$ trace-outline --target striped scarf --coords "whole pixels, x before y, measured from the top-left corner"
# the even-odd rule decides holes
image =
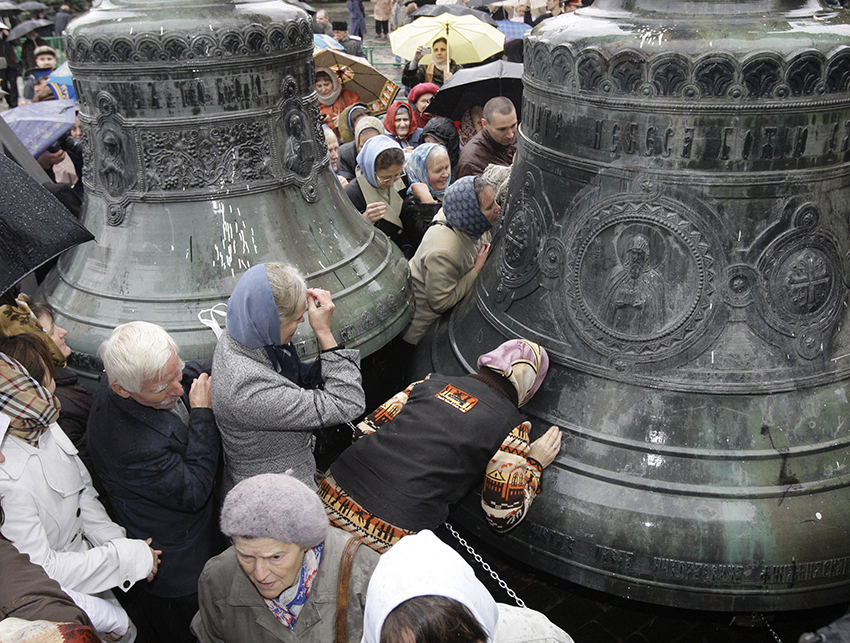
[[[10,418],[9,433],[37,447],[39,438],[59,416],[59,402],[52,393],[30,376],[20,363],[0,352],[0,411]]]

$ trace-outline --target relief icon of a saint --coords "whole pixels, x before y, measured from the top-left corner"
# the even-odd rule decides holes
[[[663,275],[653,266],[649,239],[641,233],[633,235],[627,242],[624,250],[620,255],[620,263],[611,271],[606,279],[601,311],[603,320],[612,330],[629,335],[649,335],[662,329],[665,322],[665,284]]]

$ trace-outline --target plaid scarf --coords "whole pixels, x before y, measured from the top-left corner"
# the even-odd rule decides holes
[[[59,416],[59,402],[52,393],[30,376],[20,363],[0,352],[0,411],[10,418],[9,433],[36,446],[39,438]]]
[[[281,623],[291,630],[294,629],[295,623],[310,593],[311,588],[317,574],[321,562],[324,546],[324,542],[307,550],[304,555],[298,582],[289,587],[276,599],[263,599],[267,606],[277,619]]]

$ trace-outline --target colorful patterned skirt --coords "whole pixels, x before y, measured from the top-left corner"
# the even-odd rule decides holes
[[[319,485],[319,495],[323,502],[331,524],[336,527],[358,536],[366,545],[379,553],[384,553],[402,537],[416,532],[398,527],[379,518],[370,513],[360,505],[339,486],[332,474],[329,472]]]

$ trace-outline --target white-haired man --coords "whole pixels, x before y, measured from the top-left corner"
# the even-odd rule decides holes
[[[197,608],[197,581],[207,559],[219,552],[217,548],[213,484],[220,456],[220,439],[211,408],[210,370],[211,360],[186,364],[180,359],[178,346],[165,330],[153,324],[138,321],[117,326],[98,351],[105,368],[88,422],[88,439],[92,463],[101,478],[114,517],[133,537],[142,533],[153,538],[155,548],[162,550],[160,574],[137,597],[159,639],[168,642],[194,641],[188,626]]]

